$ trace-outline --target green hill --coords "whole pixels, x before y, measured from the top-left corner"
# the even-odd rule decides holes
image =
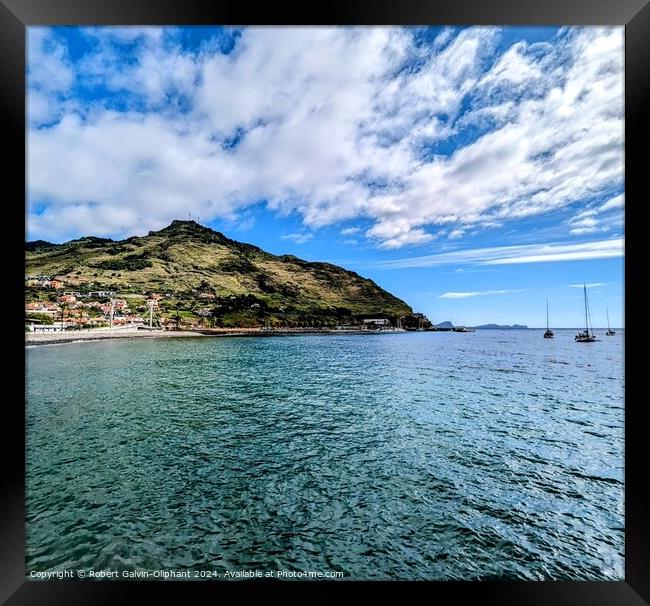
[[[152,293],[161,294],[161,315],[180,315],[185,318],[206,318],[217,325],[256,325],[268,320],[274,324],[311,323],[315,325],[347,322],[375,316],[392,318],[413,313],[407,304],[384,290],[371,280],[332,264],[305,261],[291,255],[275,256],[255,246],[231,240],[222,234],[192,221],[174,221],[167,227],[142,237],[136,236],[119,241],[104,238],[84,237],[61,244],[52,244],[41,240],[26,243],[26,275],[45,275],[62,280],[69,290],[113,290],[120,296],[142,298]],[[44,299],[43,289],[27,287],[27,300]]]

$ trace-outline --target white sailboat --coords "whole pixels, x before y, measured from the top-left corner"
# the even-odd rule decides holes
[[[549,317],[548,302],[548,298],[546,299],[547,315],[547,323],[546,330],[543,336],[545,338],[554,338],[554,332],[550,330],[549,325]]]
[[[575,342],[594,342],[597,340],[594,335],[593,330],[590,326],[590,322],[588,302],[587,296],[586,285],[587,284],[583,285],[584,291],[585,320],[585,330],[575,336]]]
[[[608,329],[606,333],[605,332],[606,336],[615,336],[615,330],[614,330],[610,327],[610,323],[608,311],[608,307],[607,309],[607,319]]]

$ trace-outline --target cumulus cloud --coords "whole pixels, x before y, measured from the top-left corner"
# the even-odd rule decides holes
[[[245,28],[228,55],[212,44],[191,51],[181,46],[176,31],[163,28],[93,28],[84,30],[94,50],[73,64],[55,29],[30,33],[30,114],[28,184],[30,207],[45,204],[45,211],[28,215],[28,230],[36,236],[56,239],[83,233],[122,235],[158,228],[188,211],[207,220],[232,217],[249,205],[265,200],[268,208],[281,214],[298,213],[308,229],[360,218],[370,224],[364,235],[385,250],[430,242],[445,232],[452,240],[469,228],[489,229],[511,219],[535,215],[584,201],[623,185],[623,28],[581,28],[562,32],[553,44],[531,45],[519,41],[497,56],[500,29],[489,27],[444,30],[430,46],[417,45],[409,28]],[[71,95],[74,85],[104,91],[104,96]],[[587,233],[596,227],[587,215],[570,227]],[[450,152],[436,154],[437,144],[454,141]]]

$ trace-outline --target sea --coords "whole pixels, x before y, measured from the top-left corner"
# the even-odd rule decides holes
[[[121,576],[178,571],[196,578],[223,580],[262,575],[288,579],[415,580],[622,580],[624,576],[624,330],[594,343],[574,343],[575,330],[556,330],[555,339],[542,339],[543,330],[478,330],[472,334],[447,332],[114,340],[26,348],[26,577],[49,571],[105,571]]]

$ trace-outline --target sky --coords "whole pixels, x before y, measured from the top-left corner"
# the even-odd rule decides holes
[[[577,327],[583,323],[583,284],[587,284],[594,326],[607,326],[606,309],[614,327],[624,326],[624,31],[622,27],[247,27],[73,27],[27,29],[27,238],[61,242],[85,235],[122,238],[162,228],[175,219],[192,219],[273,253],[335,263],[370,278],[436,322],[545,325],[548,297],[551,327]]]

